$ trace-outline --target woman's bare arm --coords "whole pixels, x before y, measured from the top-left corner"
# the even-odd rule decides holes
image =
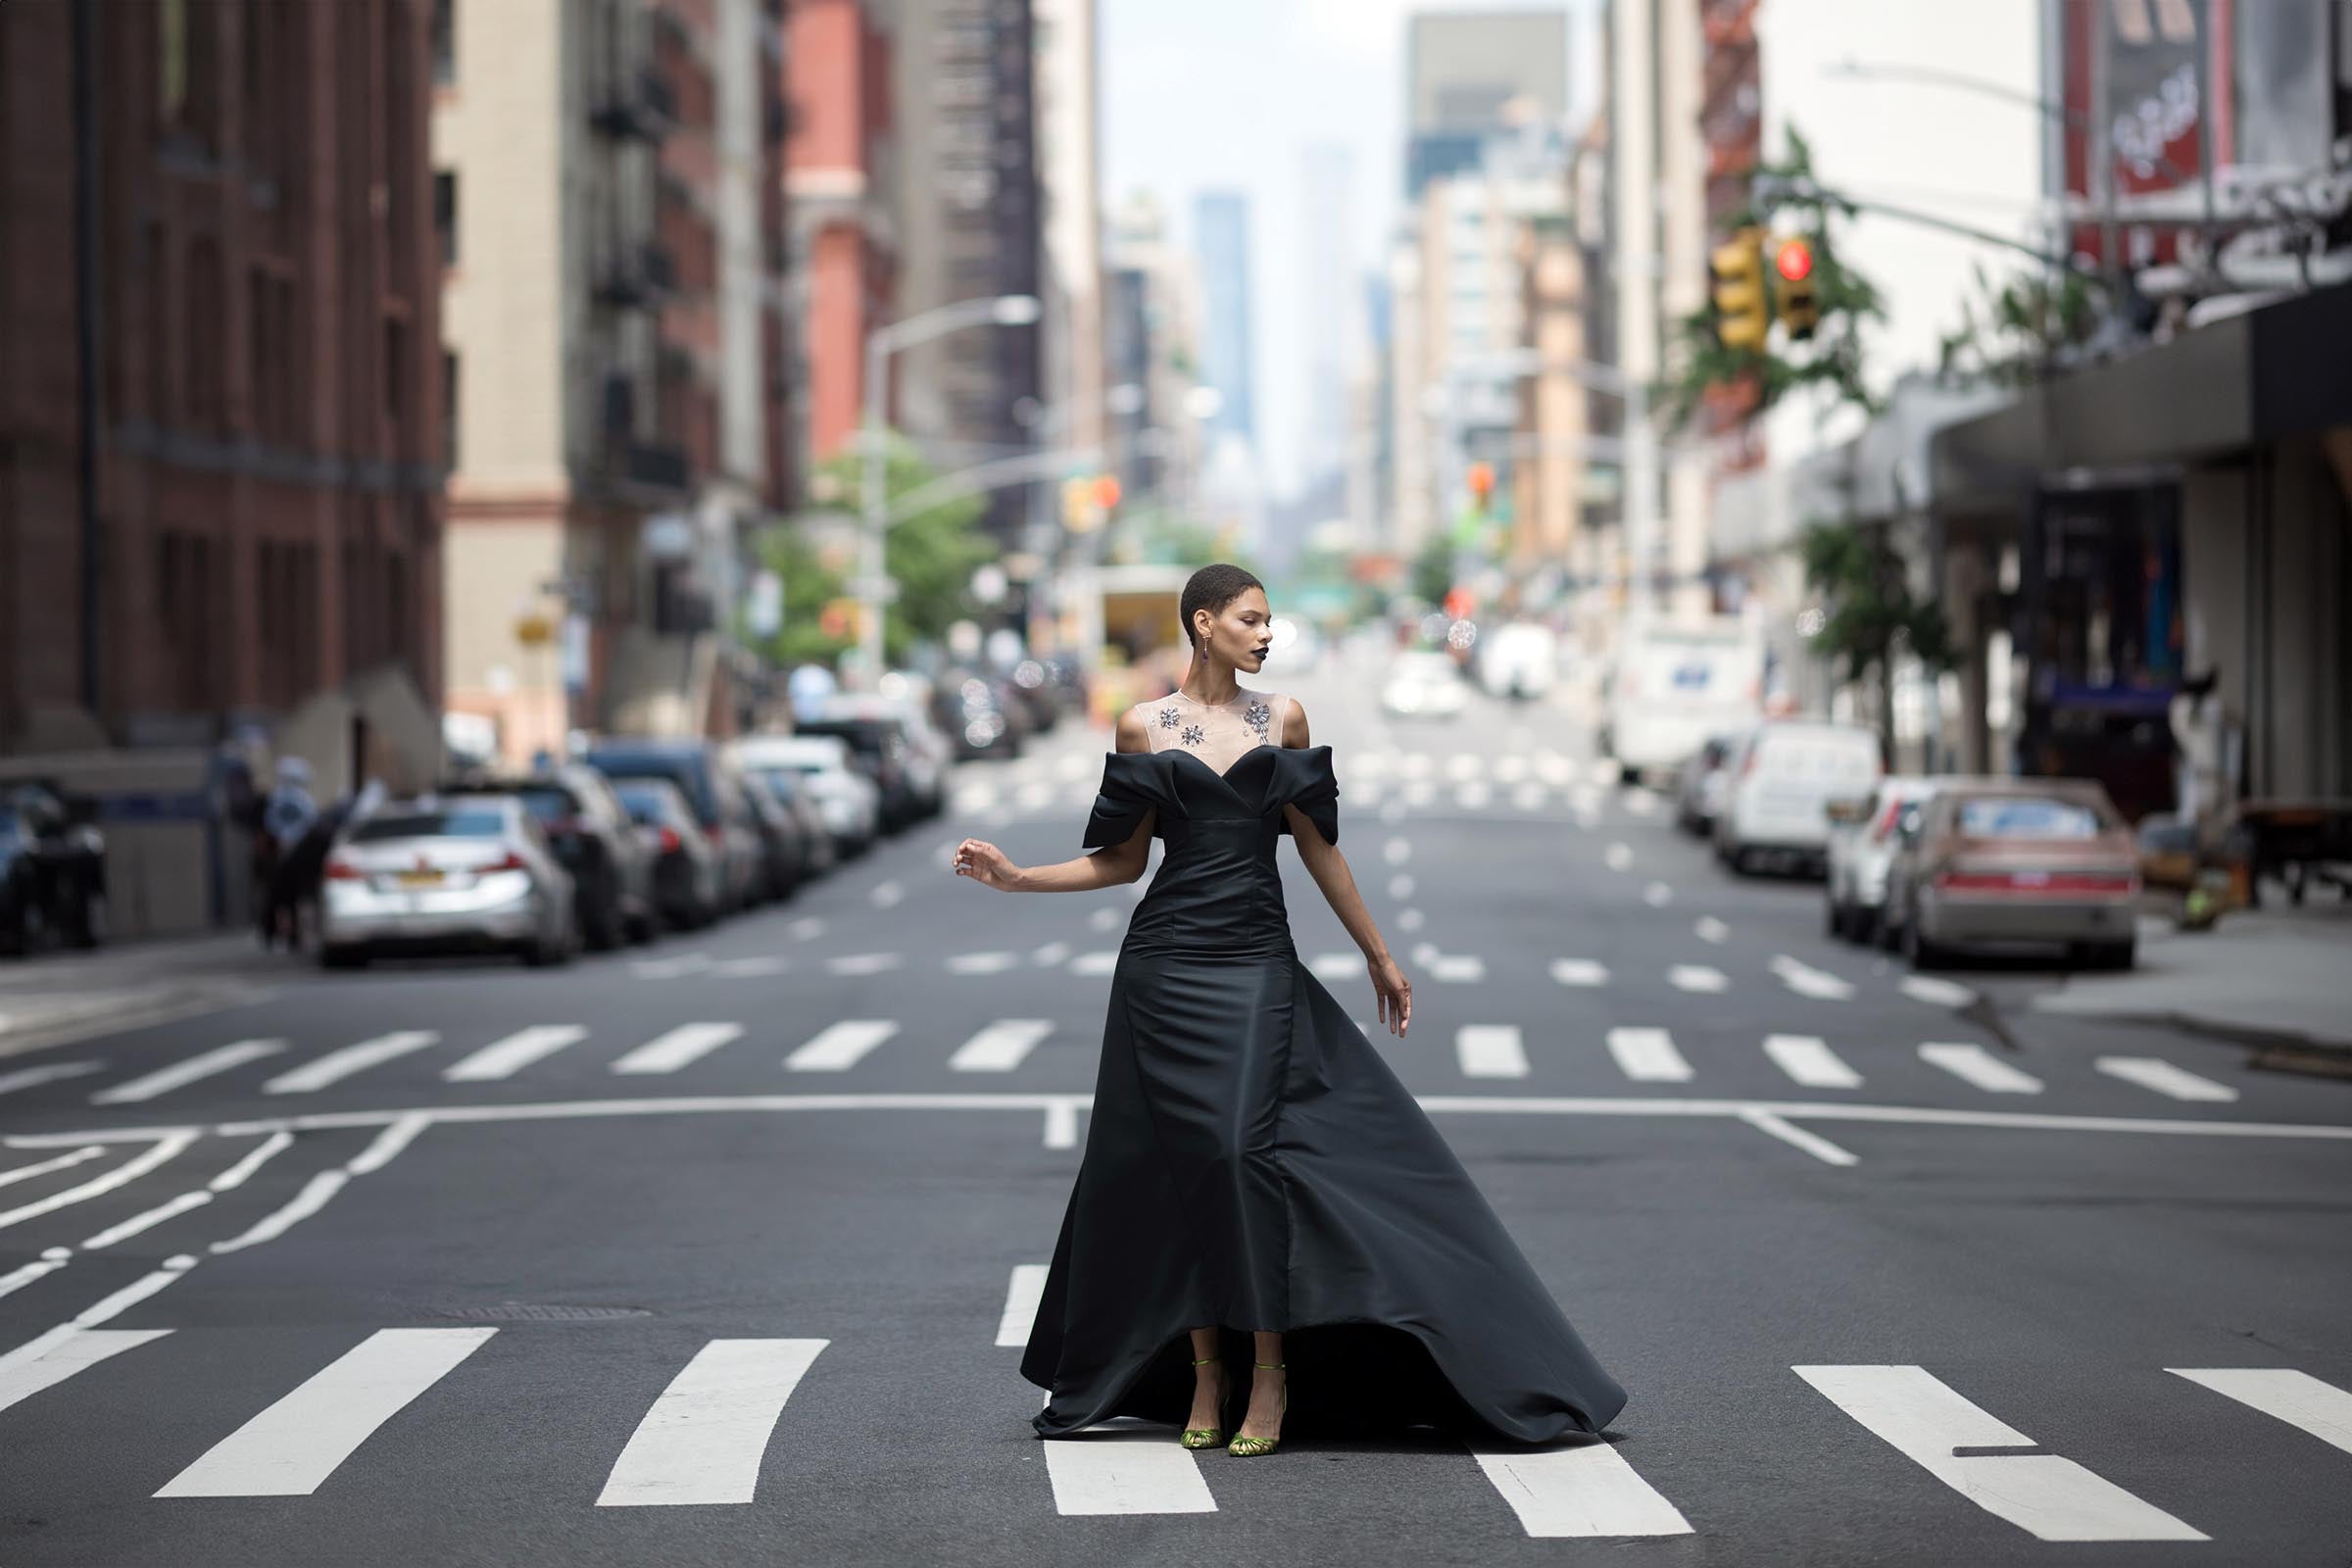
[[[1335,845],[1324,839],[1309,817],[1296,806],[1284,806],[1285,819],[1304,865],[1347,931],[1364,955],[1376,992],[1380,1021],[1400,1038],[1405,1032],[1411,1012],[1410,984],[1394,958],[1362,900],[1348,861]],[[1294,699],[1284,725],[1284,745],[1301,748],[1309,744],[1308,724],[1302,710]]]
[[[955,852],[953,867],[956,873],[1001,891],[1041,893],[1092,891],[1137,881],[1146,869],[1156,811],[1148,809],[1139,827],[1126,841],[1066,861],[1036,867],[1017,867],[991,842],[967,838]],[[1115,749],[1121,752],[1149,751],[1149,739],[1139,715],[1132,710],[1121,715],[1114,732]]]

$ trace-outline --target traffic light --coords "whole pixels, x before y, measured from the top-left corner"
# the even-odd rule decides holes
[[[1774,266],[1778,276],[1778,313],[1791,342],[1810,339],[1820,318],[1814,250],[1810,241],[1802,236],[1788,236],[1776,241]]]
[[[1483,461],[1470,463],[1467,468],[1465,477],[1475,505],[1483,511],[1488,504],[1495,483],[1495,475],[1492,465]]]
[[[1731,242],[1714,250],[1710,260],[1716,333],[1719,343],[1727,349],[1762,352],[1771,317],[1762,274],[1762,236],[1759,228],[1740,229]]]

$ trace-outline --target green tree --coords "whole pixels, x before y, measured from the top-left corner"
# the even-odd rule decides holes
[[[2003,387],[2023,387],[2047,378],[2069,356],[2088,344],[2104,323],[2103,298],[2096,279],[2075,270],[2022,271],[1996,284],[1981,264],[1975,270],[1978,298],[1963,304],[1960,323],[1939,341],[1939,372],[1948,380],[1981,381]]]
[[[1890,759],[1894,746],[1892,671],[1897,655],[1907,652],[1934,670],[1946,667],[1952,660],[1948,626],[1938,603],[1913,596],[1903,563],[1882,527],[1850,522],[1816,522],[1800,537],[1799,548],[1806,583],[1823,601],[1825,621],[1813,641],[1825,654],[1841,663],[1846,680],[1876,684],[1881,741]]]
[[[1433,533],[1415,557],[1411,569],[1412,590],[1416,597],[1433,606],[1442,604],[1453,585],[1455,549],[1449,537],[1442,533]]]

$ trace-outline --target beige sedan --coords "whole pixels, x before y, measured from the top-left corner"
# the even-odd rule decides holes
[[[2136,905],[2140,889],[2135,848],[2126,825],[2101,787],[2089,781],[1984,778],[1953,781],[1927,802],[1907,829],[1889,873],[1884,932],[1886,947],[1903,952],[1915,967],[1930,967],[1960,949],[1983,944],[2060,944],[2077,962],[2127,970],[2135,962]]]

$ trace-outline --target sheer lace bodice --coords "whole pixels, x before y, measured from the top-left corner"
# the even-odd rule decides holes
[[[1179,749],[1190,751],[1215,771],[1223,774],[1241,757],[1259,745],[1281,745],[1290,698],[1281,694],[1242,688],[1231,702],[1220,705],[1205,705],[1180,692],[1137,705],[1154,752]]]

